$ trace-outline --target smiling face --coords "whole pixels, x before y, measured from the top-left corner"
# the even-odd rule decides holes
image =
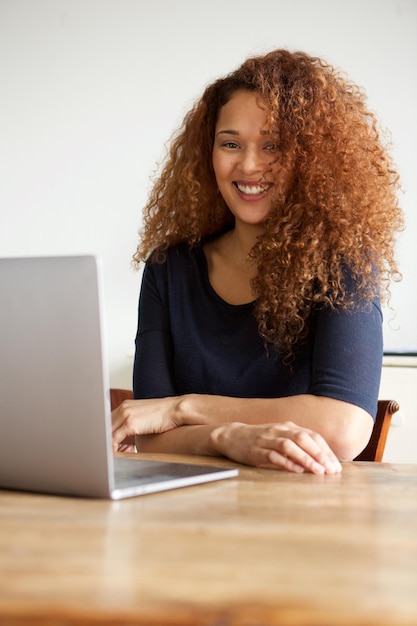
[[[217,185],[222,196],[228,207],[235,217],[236,225],[240,222],[253,225],[261,225],[267,217],[271,209],[272,195],[278,181],[274,165],[277,160],[277,134],[269,129],[265,109],[261,108],[258,95],[253,91],[238,90],[220,110],[216,126],[212,159]]]

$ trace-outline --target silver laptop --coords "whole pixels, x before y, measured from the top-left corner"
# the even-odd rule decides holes
[[[149,461],[132,458],[113,457],[111,442],[111,419],[109,387],[103,329],[101,273],[101,262],[93,256],[57,257],[0,259],[0,488],[80,496],[117,499],[237,476],[238,470],[232,469]]]

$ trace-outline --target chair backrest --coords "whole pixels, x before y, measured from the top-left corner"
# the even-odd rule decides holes
[[[111,409],[112,411],[118,407],[123,401],[128,399],[132,399],[133,395],[132,391],[127,389],[111,388],[110,393]]]
[[[381,462],[382,460],[389,428],[393,414],[399,410],[399,404],[393,400],[379,400],[376,419],[370,439],[366,447],[354,460],[357,461],[370,461]],[[119,406],[125,399],[132,399],[132,390],[114,388],[110,389],[111,409],[113,410]]]
[[[389,429],[391,423],[392,415],[400,409],[399,404],[394,400],[379,400],[377,414],[375,422],[369,442],[362,452],[353,460],[358,461],[371,461],[380,462],[382,461]]]

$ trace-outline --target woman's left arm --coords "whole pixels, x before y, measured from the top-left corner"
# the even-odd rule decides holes
[[[290,422],[302,428],[316,432],[325,440],[338,459],[351,460],[361,452],[369,440],[373,426],[373,418],[366,410],[352,403],[328,397],[309,394],[303,394],[280,398],[234,398],[222,396],[191,394],[177,398],[171,414],[174,427],[178,425],[226,425],[236,423],[252,425],[281,424]],[[159,445],[163,445],[163,438],[169,447],[174,443],[175,434],[171,431],[159,439]]]

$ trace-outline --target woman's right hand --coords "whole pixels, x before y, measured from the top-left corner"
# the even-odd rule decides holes
[[[135,435],[157,434],[162,433],[177,427],[179,425],[175,421],[175,411],[178,400],[176,397],[161,398],[140,400],[125,400],[116,409],[112,411],[112,429],[113,449],[115,452],[120,450],[122,445],[125,452],[129,448],[129,445],[134,443]]]
[[[219,453],[237,462],[257,467],[281,469],[293,472],[309,472],[317,474],[327,473],[331,474],[338,473],[342,470],[341,464],[322,436],[314,431],[299,426],[290,422],[259,425],[251,425],[240,423],[232,423],[220,425],[211,432],[211,440],[213,448]]]

